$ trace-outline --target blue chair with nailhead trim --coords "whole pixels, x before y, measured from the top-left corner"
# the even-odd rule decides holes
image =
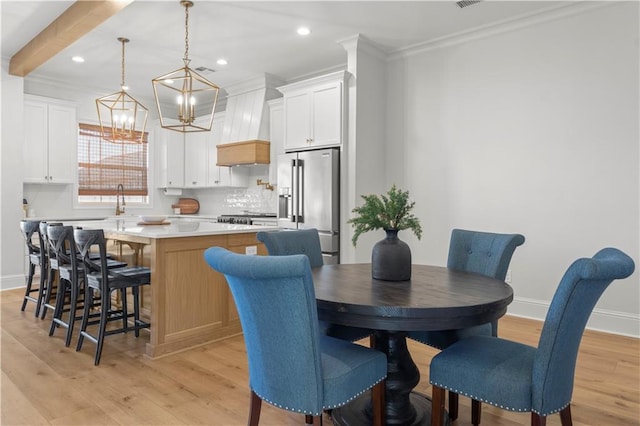
[[[601,295],[613,280],[626,278],[633,273],[635,266],[633,260],[620,250],[613,248],[604,248],[590,258],[577,259],[568,269],[561,280],[549,307],[537,348],[519,343],[490,336],[476,336],[461,340],[445,349],[433,358],[430,365],[430,382],[433,386],[433,397],[432,424],[443,424],[445,389],[510,411],[531,412],[531,426],[545,426],[547,416],[559,411],[562,425],[567,426],[572,424],[570,408],[576,362],[580,341],[590,314]],[[479,415],[474,424],[481,423]]]
[[[505,279],[509,265],[516,248],[525,242],[525,237],[519,234],[503,234],[457,229],[452,229],[447,264],[447,268],[480,274],[501,280]],[[478,335],[497,336],[498,321],[462,329],[434,331],[415,331],[408,334],[409,338],[439,349],[443,349],[464,338]],[[449,416],[453,421],[458,417],[458,395],[454,392],[449,392]],[[472,405],[472,418],[478,416],[481,409],[480,403],[476,401]]]
[[[317,229],[302,229],[298,230],[262,231],[257,233],[257,239],[265,245],[269,254],[277,256],[300,254],[304,254],[308,256],[311,268],[323,266],[324,262],[323,260],[320,239]],[[322,333],[332,337],[350,341],[357,341],[373,334],[373,330],[363,328],[334,324],[324,321],[319,321],[320,329]]]
[[[205,260],[213,269],[225,275],[240,317],[246,346],[251,394],[249,425],[258,425],[262,400],[281,409],[304,414],[307,423],[322,424],[322,412],[342,406],[373,387],[373,420],[376,425],[384,425],[384,386],[387,370],[386,356],[379,351],[346,341],[322,335],[319,330],[315,295],[309,260],[306,255],[276,256],[249,256],[234,253],[219,247],[211,247],[204,252]]]

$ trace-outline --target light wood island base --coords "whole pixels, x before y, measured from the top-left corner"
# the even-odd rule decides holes
[[[210,268],[204,260],[203,254],[206,249],[213,246],[220,246],[239,253],[255,250],[259,255],[267,255],[266,248],[256,240],[256,232],[181,237],[177,238],[147,238],[114,232],[110,232],[107,238],[126,243],[139,243],[147,245],[144,250],[145,259],[149,256],[151,271],[150,297],[143,297],[143,310],[150,313],[150,340],[146,347],[145,354],[153,359],[242,333],[242,329],[232,296],[223,275]]]

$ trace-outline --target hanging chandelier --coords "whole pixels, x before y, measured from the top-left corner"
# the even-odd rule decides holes
[[[193,6],[193,2],[189,0],[183,0],[179,2],[185,9],[185,40],[184,67],[156,78],[152,81],[161,127],[181,132],[187,132],[210,131],[213,121],[217,99],[220,88],[203,77],[189,67],[189,8]]]
[[[121,91],[96,99],[96,104],[100,123],[101,137],[106,140],[116,143],[142,143],[144,139],[144,135],[148,114],[148,109],[127,93],[128,88],[125,84],[125,45],[130,40],[126,38],[120,37],[117,39],[122,45],[121,78]]]

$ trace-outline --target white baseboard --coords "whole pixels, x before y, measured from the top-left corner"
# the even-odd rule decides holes
[[[592,313],[587,324],[587,329],[640,338],[640,315],[629,314],[629,313],[606,310],[596,308]],[[533,299],[519,298],[516,297],[508,309],[508,315],[524,317],[544,321],[549,307],[550,302]]]
[[[17,288],[21,287],[25,287],[25,276],[21,274],[13,275],[0,276],[0,290],[8,290]]]

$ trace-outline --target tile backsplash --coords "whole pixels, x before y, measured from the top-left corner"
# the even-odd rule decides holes
[[[277,192],[265,189],[262,187],[255,186],[247,188],[207,189],[194,190],[192,195],[200,201],[200,214],[240,214],[244,211],[271,213],[275,213],[277,206]]]

